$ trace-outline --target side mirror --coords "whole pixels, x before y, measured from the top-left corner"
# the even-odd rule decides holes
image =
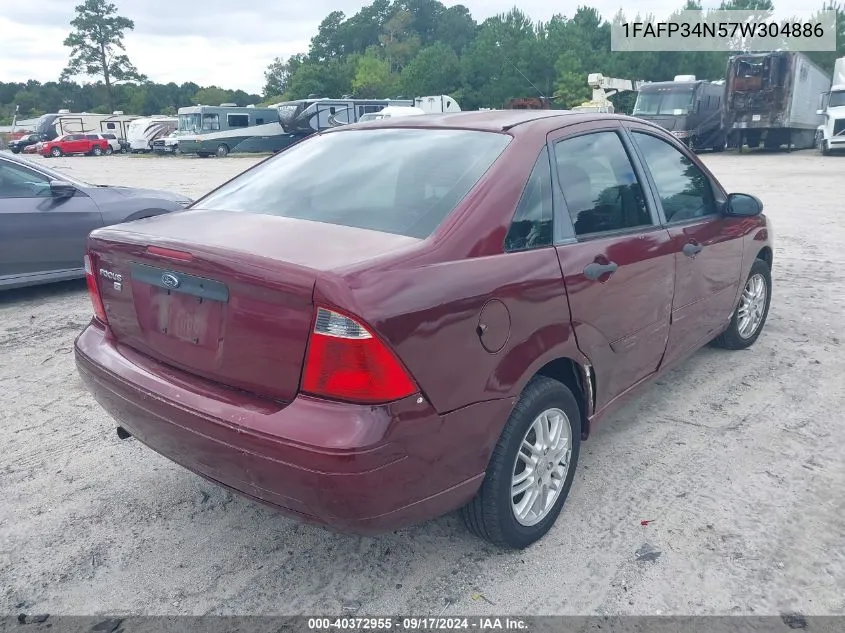
[[[76,192],[76,187],[65,181],[54,180],[50,182],[50,188],[52,197],[57,198],[66,198],[73,197]]]
[[[723,208],[725,216],[736,217],[753,217],[761,214],[763,210],[763,203],[756,197],[751,195],[738,193],[733,193],[728,196]]]
[[[821,109],[818,109],[816,112],[817,115],[824,115],[825,113],[825,111]]]

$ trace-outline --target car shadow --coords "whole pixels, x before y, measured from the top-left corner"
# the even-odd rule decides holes
[[[86,291],[86,281],[83,279],[75,279],[73,280],[63,281],[6,290],[0,289],[0,306],[23,302],[40,301],[45,301],[56,298],[60,298],[78,293],[82,291]]]

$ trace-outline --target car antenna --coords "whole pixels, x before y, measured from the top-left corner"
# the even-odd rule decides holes
[[[502,52],[502,57],[532,86],[539,94],[541,99],[545,101],[547,98],[543,93],[515,64]],[[501,45],[498,40],[495,44],[497,48],[501,49]]]

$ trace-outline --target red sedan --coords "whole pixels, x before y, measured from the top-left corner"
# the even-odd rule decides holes
[[[116,419],[121,438],[130,436],[202,476],[303,519],[362,534],[392,530],[461,508],[469,530],[501,546],[523,548],[543,536],[557,519],[572,484],[581,445],[595,424],[633,392],[707,343],[738,350],[754,344],[766,321],[771,295],[772,235],[757,197],[727,193],[695,155],[661,128],[641,120],[617,115],[519,110],[462,113],[388,119],[321,132],[246,171],[181,212],[94,231],[86,261],[95,316],[74,345],[79,372],[99,403]]]

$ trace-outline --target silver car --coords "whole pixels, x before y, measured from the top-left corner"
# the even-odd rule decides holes
[[[10,154],[0,154],[0,290],[85,277],[83,258],[88,234],[97,228],[181,210],[191,203],[190,199],[181,195],[162,191],[88,184],[71,178],[64,174]]]

